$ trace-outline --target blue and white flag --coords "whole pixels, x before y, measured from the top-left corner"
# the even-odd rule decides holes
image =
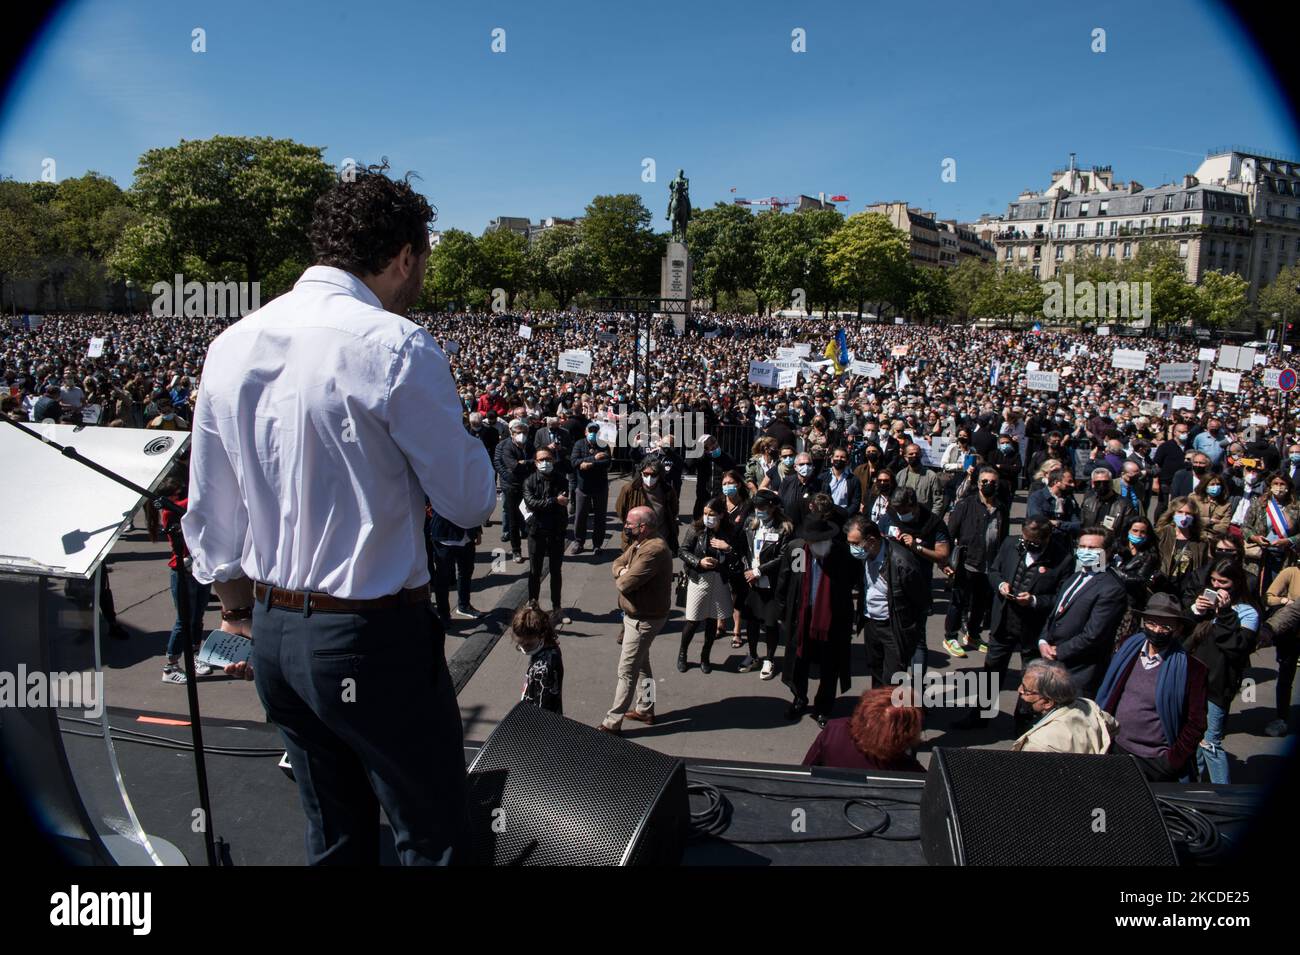
[[[990,378],[990,386],[996,386],[999,378],[1000,370],[1000,363],[995,360],[992,364]]]

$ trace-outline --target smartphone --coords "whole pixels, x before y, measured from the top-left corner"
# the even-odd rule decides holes
[[[964,456],[963,469],[968,469],[975,465],[977,455],[969,453]]]
[[[1207,588],[1202,592],[1202,597],[1213,604],[1217,605],[1220,600],[1220,596],[1217,590]]]
[[[888,532],[890,537],[896,539],[901,536],[901,532],[898,526],[894,525],[891,525]]]

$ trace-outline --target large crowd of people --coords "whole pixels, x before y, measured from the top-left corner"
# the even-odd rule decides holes
[[[1201,366],[1191,383],[1161,382],[1161,364],[1198,362],[1201,343],[1076,331],[1012,331],[964,326],[873,325],[835,319],[702,313],[679,334],[667,319],[650,321],[648,359],[639,364],[632,316],[580,311],[522,311],[510,314],[412,314],[448,355],[468,428],[492,459],[502,503],[501,540],[529,571],[529,614],[514,637],[532,660],[526,697],[560,710],[563,669],[552,628],[568,622],[562,600],[563,560],[618,536],[613,572],[625,621],[615,703],[601,726],[617,733],[624,719],[654,722],[654,704],[635,689],[649,674],[649,647],[670,612],[672,581],[684,619],[677,669],[691,667],[692,641],[700,633],[699,668],[708,674],[716,639],[747,650],[739,669],[789,686],[791,720],[811,712],[828,734],[808,754],[811,761],[880,735],[881,697],[868,695],[851,722],[833,720],[835,697],[849,686],[849,647],[860,632],[876,689],[926,663],[925,633],[936,585],[949,593],[942,646],[954,658],[977,656],[988,675],[1005,676],[1015,653],[1022,663],[1015,748],[1133,753],[1152,779],[1229,779],[1224,730],[1253,651],[1274,644],[1278,661],[1277,710],[1268,735],[1286,735],[1300,633],[1300,444],[1285,393],[1265,386],[1259,367],[1242,373],[1234,391],[1215,388]],[[209,343],[230,321],[102,315],[57,315],[15,320],[0,332],[0,412],[15,420],[171,430],[189,428]],[[485,529],[454,527],[430,510],[428,536],[435,606],[445,622],[479,616],[471,601],[474,550]],[[690,444],[668,428],[620,446],[608,440],[633,412],[685,415],[702,423]],[[785,388],[750,383],[750,362],[784,362],[796,345],[810,346]],[[559,370],[560,352],[588,351],[589,375]],[[1115,348],[1145,352],[1144,369],[1112,367]],[[904,750],[874,750],[865,765],[891,765],[910,758]],[[1030,390],[1031,371],[1057,372],[1057,391]],[[174,630],[164,680],[181,681]],[[852,358],[875,367],[840,366],[839,329]],[[1023,525],[1010,518],[1017,495],[1028,500]],[[550,614],[540,613],[542,580],[549,577]],[[898,738],[920,738],[909,716]],[[976,727],[983,717],[974,711],[957,725]]]

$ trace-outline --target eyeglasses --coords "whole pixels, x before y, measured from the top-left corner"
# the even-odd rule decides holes
[[[1175,626],[1171,624],[1158,624],[1149,619],[1144,624],[1144,628],[1149,634],[1158,635],[1166,635],[1171,633],[1175,630]]]
[[[1022,683],[1018,690],[1018,694],[1023,697],[1040,697],[1041,695],[1036,690],[1030,689]]]

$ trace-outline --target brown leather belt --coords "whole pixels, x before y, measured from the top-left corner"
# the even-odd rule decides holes
[[[398,593],[370,599],[352,599],[338,598],[322,593],[292,591],[268,586],[260,582],[254,582],[254,594],[257,602],[265,604],[268,591],[270,592],[269,606],[301,611],[306,607],[308,612],[330,612],[349,613],[394,608],[406,605],[428,603],[430,599],[430,590],[427,584],[420,587],[405,589]]]

